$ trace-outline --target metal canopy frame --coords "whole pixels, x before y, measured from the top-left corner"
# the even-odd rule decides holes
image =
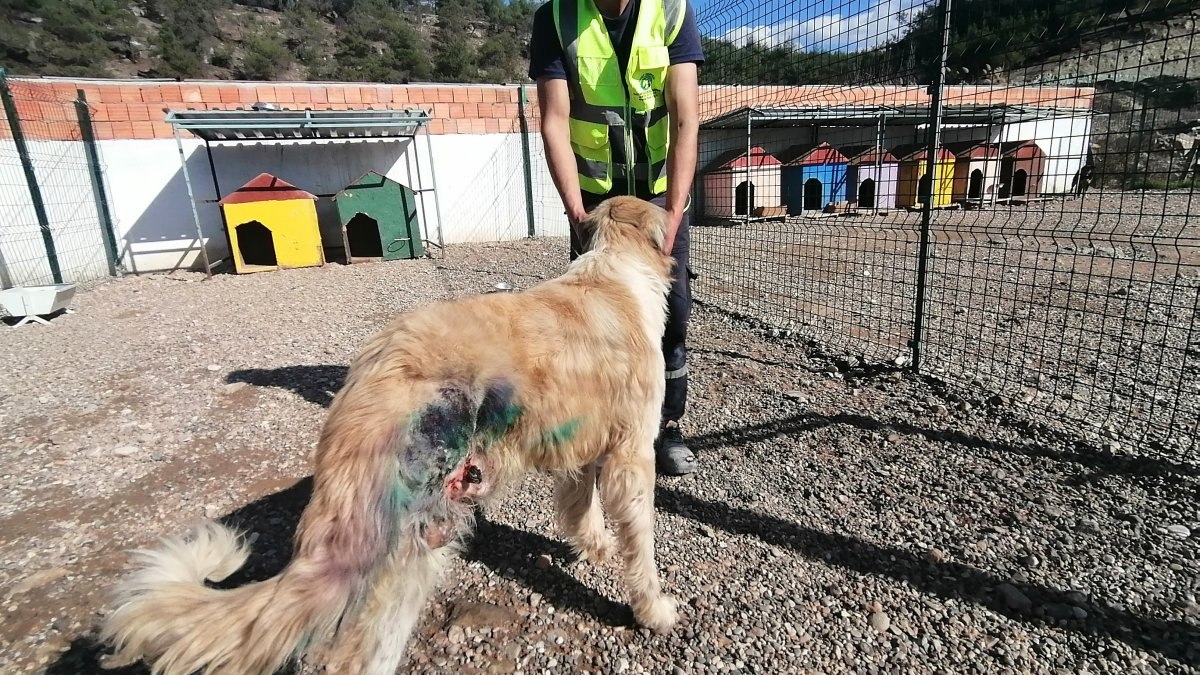
[[[201,228],[196,199],[182,142],[181,132],[185,130],[203,141],[216,194],[216,201],[222,197],[210,144],[224,142],[241,143],[269,141],[360,140],[408,138],[414,139],[423,129],[429,155],[431,187],[424,187],[419,153],[415,154],[417,180],[421,187],[412,190],[421,195],[420,204],[423,222],[429,223],[424,194],[433,191],[434,209],[437,219],[437,242],[426,242],[435,245],[445,254],[440,201],[436,187],[437,179],[428,124],[432,118],[429,111],[421,109],[297,110],[267,108],[257,104],[250,110],[169,110],[164,121],[172,126],[191,206],[194,224],[207,279],[211,278],[213,266],[222,262],[212,263],[208,256]],[[222,227],[231,256],[233,249],[223,211],[221,211]]]

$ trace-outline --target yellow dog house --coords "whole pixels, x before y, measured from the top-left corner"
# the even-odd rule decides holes
[[[314,195],[267,173],[262,173],[218,202],[223,211],[230,241],[236,273],[249,273],[290,268],[320,266],[324,264],[324,253],[319,229]]]
[[[939,147],[934,162],[934,181],[927,174],[928,153],[926,144],[912,144],[893,149],[892,153],[899,161],[897,206],[901,208],[915,208],[923,205],[932,192],[932,208],[942,208],[950,205],[952,200],[955,170],[955,154],[943,146]]]

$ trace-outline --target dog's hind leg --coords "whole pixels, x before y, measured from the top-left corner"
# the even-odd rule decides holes
[[[555,475],[555,500],[559,527],[568,540],[576,556],[596,564],[603,562],[611,555],[616,542],[605,526],[597,486],[597,468],[593,462],[578,473]]]
[[[660,633],[670,630],[677,620],[677,605],[674,598],[662,592],[655,560],[654,541],[654,492],[655,470],[652,452],[648,449],[644,452],[616,452],[606,462],[600,475],[600,490],[605,509],[614,521],[624,565],[625,580],[631,597],[631,604],[635,618],[640,624]]]
[[[423,617],[430,598],[437,590],[445,568],[459,551],[456,544],[429,551],[411,541],[400,554],[394,555],[381,570],[361,608],[350,625],[343,627],[344,636],[325,658],[324,665],[328,672],[349,675],[394,675],[403,661],[411,638]]]

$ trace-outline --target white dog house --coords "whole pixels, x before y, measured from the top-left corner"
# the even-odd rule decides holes
[[[777,207],[781,205],[781,162],[761,147],[753,146],[748,152],[744,149],[729,151],[718,156],[702,170],[704,195],[704,212],[706,216],[732,218],[752,215],[757,207]]]

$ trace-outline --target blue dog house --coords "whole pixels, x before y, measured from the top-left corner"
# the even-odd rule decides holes
[[[777,156],[782,164],[781,170],[782,196],[789,215],[796,215],[804,211],[820,211],[831,203],[847,201],[847,173],[848,161],[845,156],[826,142],[817,144],[797,145],[790,147]]]

